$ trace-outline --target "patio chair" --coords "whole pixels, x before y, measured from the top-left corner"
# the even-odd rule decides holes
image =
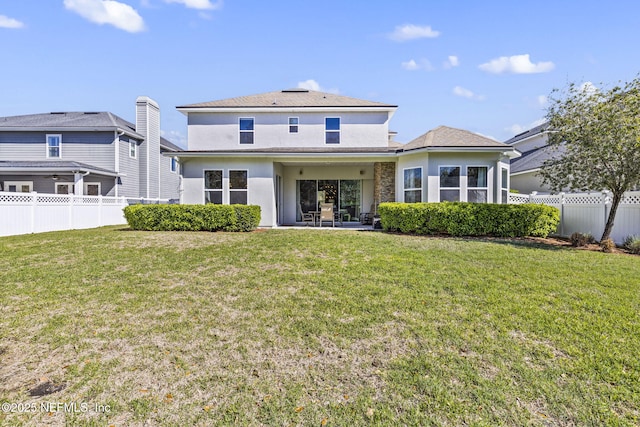
[[[371,206],[369,212],[364,212],[360,213],[360,222],[363,224],[372,224],[375,213],[375,208],[376,208],[375,204],[371,204]]]
[[[320,212],[319,225],[321,228],[323,220],[324,221],[331,221],[332,225],[332,227],[335,227],[335,216],[333,208],[333,205],[329,203],[321,203],[320,208]]]
[[[343,226],[342,214],[339,209],[337,209],[334,205],[334,223],[335,221],[339,222],[340,226]]]
[[[301,219],[306,225],[307,227],[311,222],[315,227],[315,218],[314,214],[309,212],[305,213],[303,212],[302,207],[300,204],[298,206]]]

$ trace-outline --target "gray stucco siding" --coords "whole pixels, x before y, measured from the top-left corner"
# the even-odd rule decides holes
[[[350,112],[346,111],[334,112],[289,112],[267,113],[246,111],[235,113],[189,113],[188,122],[188,142],[190,150],[236,149],[283,147],[326,147],[325,138],[325,117],[340,117],[340,143],[335,145],[341,147],[386,147],[388,143],[388,112]],[[254,118],[254,144],[239,145],[239,118]],[[298,117],[298,133],[289,133],[288,117]]]

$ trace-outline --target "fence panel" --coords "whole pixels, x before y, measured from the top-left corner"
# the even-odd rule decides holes
[[[510,193],[509,198],[509,203],[519,204],[524,203],[539,203],[554,206],[560,210],[561,221],[558,230],[558,236],[569,237],[573,232],[588,233],[599,239],[602,235],[611,206],[611,196],[606,192],[600,193],[562,193],[558,195],[539,195],[534,193],[529,195]],[[611,235],[612,239],[618,244],[622,243],[628,235],[640,235],[640,191],[626,193],[618,209]]]
[[[0,236],[3,236],[62,230],[92,228],[107,225],[127,224],[122,209],[128,204],[123,197],[83,196],[31,193],[18,193],[0,192]]]

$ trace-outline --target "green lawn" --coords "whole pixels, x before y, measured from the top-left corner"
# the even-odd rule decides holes
[[[136,232],[116,227],[0,238],[0,403],[12,404],[0,413],[0,424],[7,425],[308,425],[312,426],[403,425],[540,425],[640,425],[640,257],[575,250],[521,241],[491,241],[405,236],[371,232],[324,230],[274,230],[240,234]],[[40,384],[65,388],[43,397],[31,397],[28,392]],[[43,410],[42,403],[77,404],[78,408]]]

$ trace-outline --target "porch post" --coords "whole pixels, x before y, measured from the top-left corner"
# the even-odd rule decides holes
[[[83,195],[84,193],[83,182],[84,174],[78,171],[74,171],[74,194],[77,195]]]

